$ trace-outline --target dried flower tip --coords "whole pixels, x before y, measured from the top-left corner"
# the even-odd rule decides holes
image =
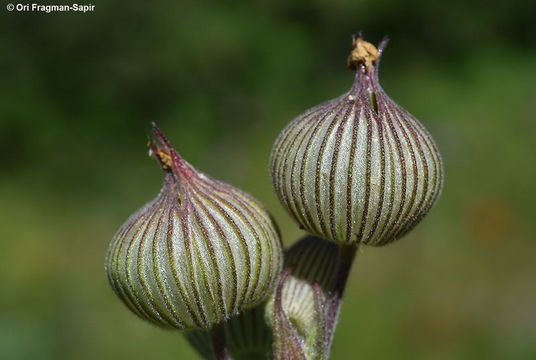
[[[376,47],[359,36],[356,37],[354,36],[352,44],[353,49],[348,57],[347,62],[348,67],[353,70],[357,70],[360,65],[364,65],[366,69],[370,69],[373,63],[378,59],[379,55],[378,49]]]

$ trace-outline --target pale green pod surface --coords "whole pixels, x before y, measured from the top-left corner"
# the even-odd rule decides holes
[[[151,143],[151,152],[160,162],[164,175],[164,185],[159,195],[129,218],[116,234],[110,245],[106,261],[106,271],[113,290],[128,307],[139,316],[160,326],[184,329],[207,328],[261,302],[270,294],[280,271],[282,259],[280,239],[272,218],[258,201],[236,188],[213,179],[199,172],[177,154],[159,130],[155,128],[155,142]]]
[[[274,145],[271,156],[270,169],[273,186],[282,204],[300,227],[313,234],[340,243],[358,243],[374,245],[383,245],[398,239],[410,230],[427,214],[439,195],[442,185],[443,173],[441,157],[432,137],[419,121],[388,97],[378,82],[378,66],[385,42],[378,49],[359,38],[354,40],[354,49],[349,59],[349,65],[356,70],[355,81],[352,88],[346,94],[311,109],[294,119],[280,134]]]
[[[272,324],[274,335],[274,351],[277,359],[327,359],[331,345],[332,335],[337,319],[340,302],[340,292],[337,288],[337,278],[341,266],[339,254],[339,247],[333,242],[309,235],[304,237],[285,252],[284,272],[266,308],[267,321]]]
[[[285,251],[285,261],[284,265],[285,269],[292,269],[284,283],[282,293],[282,306],[286,314],[289,318],[300,330],[303,333],[314,328],[316,319],[315,308],[315,292],[313,288],[313,284],[318,284],[323,293],[330,293],[334,284],[338,263],[338,248],[335,244],[314,236],[306,236]]]

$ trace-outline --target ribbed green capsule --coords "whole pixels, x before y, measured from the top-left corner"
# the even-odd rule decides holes
[[[358,243],[374,245],[383,245],[400,238],[410,230],[427,214],[439,195],[442,186],[443,172],[440,154],[430,134],[417,119],[389,98],[379,84],[378,75],[379,60],[386,43],[382,43],[379,49],[357,37],[354,41],[354,48],[348,60],[349,66],[356,70],[355,81],[350,91],[339,97],[311,109],[294,119],[280,134],[273,147],[270,164],[271,176],[274,188],[282,204],[299,225],[308,232],[341,243]]]
[[[207,328],[263,301],[270,293],[280,271],[282,259],[280,239],[273,220],[261,204],[250,196],[234,187],[211,178],[196,170],[177,154],[159,129],[155,128],[155,141],[151,143],[151,154],[158,159],[163,170],[164,184],[158,196],[131,216],[114,237],[109,247],[106,263],[106,271],[112,288],[123,302],[137,315],[160,326],[183,329]]]

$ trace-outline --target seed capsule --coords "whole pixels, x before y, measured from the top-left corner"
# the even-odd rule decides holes
[[[159,195],[129,218],[114,237],[110,245],[106,262],[106,269],[111,286],[124,303],[137,315],[158,325],[182,329],[207,328],[261,302],[271,291],[280,271],[282,257],[280,240],[274,223],[269,214],[258,201],[236,188],[213,179],[199,172],[176,153],[159,129],[155,128],[155,142],[150,143],[151,153],[160,163],[163,170],[164,183]]]
[[[273,147],[270,166],[272,183],[282,204],[301,227],[310,233],[341,243],[361,243],[373,245],[384,245],[401,237],[414,227],[428,212],[438,197],[442,186],[443,173],[441,157],[431,136],[418,120],[389,98],[380,85],[378,79],[378,66],[386,41],[377,48],[360,38],[355,38],[353,45],[354,49],[348,59],[349,67],[356,70],[355,82],[349,92],[337,98],[315,107],[294,119],[280,134]]]

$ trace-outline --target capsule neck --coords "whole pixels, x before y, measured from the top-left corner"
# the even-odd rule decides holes
[[[163,133],[154,123],[153,125],[153,131],[154,139],[149,140],[150,155],[156,158],[164,172],[172,174],[176,181],[187,180],[193,177],[196,173],[194,169],[177,153]]]

